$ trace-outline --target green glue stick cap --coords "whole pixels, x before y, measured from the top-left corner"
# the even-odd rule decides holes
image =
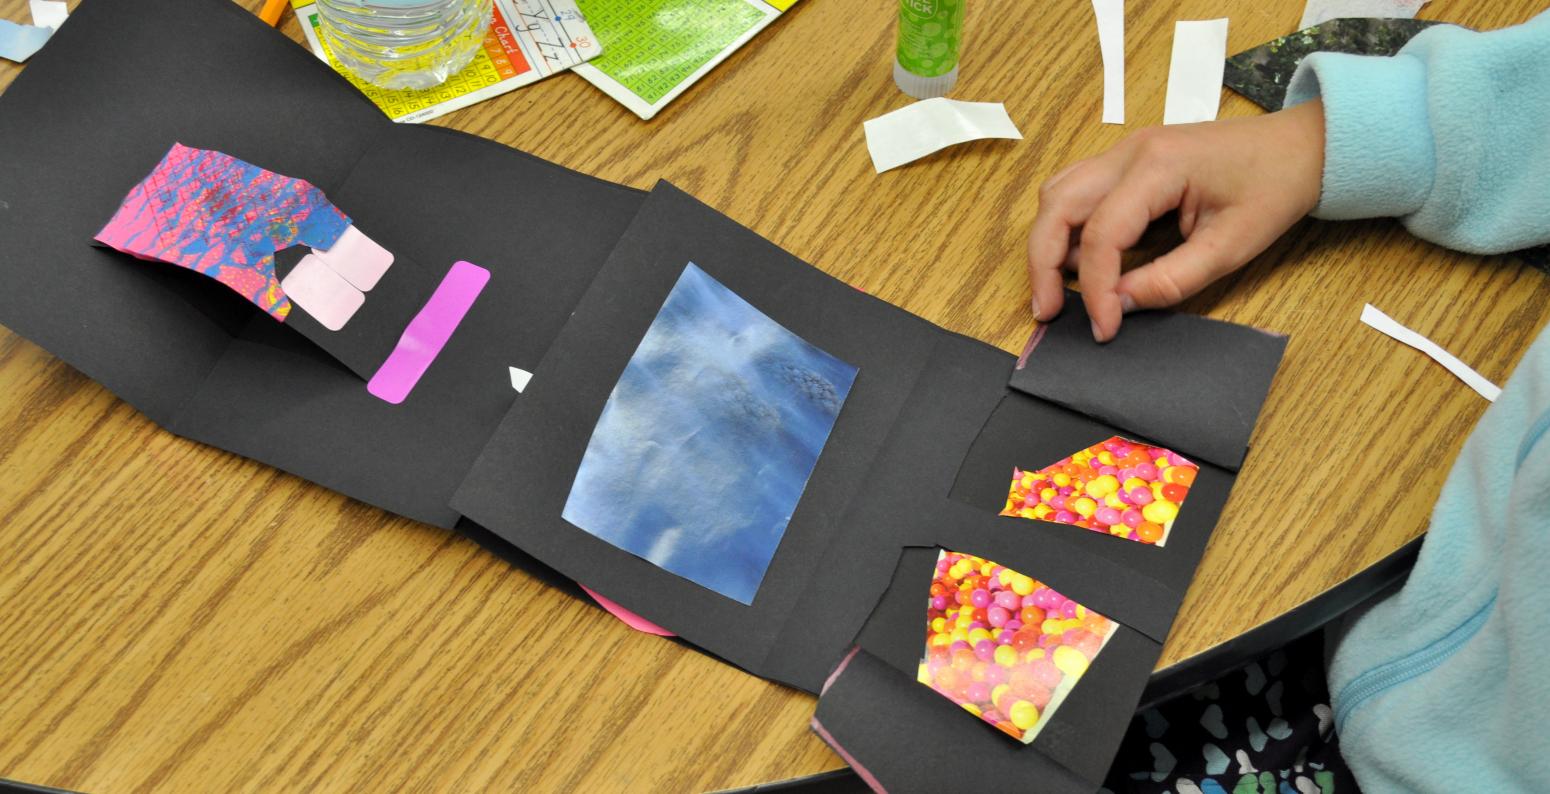
[[[899,0],[900,10],[894,79],[901,91],[914,98],[921,99],[943,96],[953,88],[957,81],[962,38],[965,0]]]

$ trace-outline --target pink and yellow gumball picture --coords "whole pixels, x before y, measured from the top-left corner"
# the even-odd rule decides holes
[[[930,590],[925,650],[918,671],[918,680],[1013,738],[1029,744],[1050,719],[1113,634],[1118,624],[1064,597],[1037,580],[976,556],[945,551],[940,552]]]
[[[1200,468],[1175,452],[1115,436],[1034,472],[1014,468],[1011,487],[1002,514],[1077,526],[1147,544],[1164,545]]]

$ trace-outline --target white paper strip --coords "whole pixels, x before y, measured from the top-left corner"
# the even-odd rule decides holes
[[[1501,389],[1447,351],[1424,336],[1400,324],[1370,304],[1366,304],[1361,315],[1361,322],[1398,341],[1419,350],[1441,364],[1487,400],[1494,402],[1501,393]]]
[[[1427,0],[1307,0],[1301,21],[1298,26],[1299,30],[1339,18],[1414,18],[1422,6],[1426,4]]]
[[[1001,103],[965,102],[940,97],[920,101],[863,123],[867,144],[875,168],[878,173],[903,165],[949,146],[974,140],[992,138],[1021,140],[1022,136]]]
[[[30,0],[30,10],[34,26],[58,29],[68,18],[68,4],[62,0]]]
[[[1228,18],[1210,20],[1176,22],[1165,104],[1164,125],[1210,121],[1216,118],[1219,107],[1226,56]]]
[[[1100,50],[1104,73],[1103,123],[1124,125],[1125,109],[1124,57],[1124,0],[1091,0],[1097,24]]]

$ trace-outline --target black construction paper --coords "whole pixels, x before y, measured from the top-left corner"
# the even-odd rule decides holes
[[[1285,347],[1286,337],[1199,316],[1159,311],[1144,311],[1127,315],[1122,333],[1104,345],[1093,341],[1088,315],[1078,294],[1068,293],[1062,314],[1042,327],[1043,336],[1010,381],[1014,389],[1070,408],[1149,439],[1196,462],[1206,461],[1236,472],[1246,455],[1250,436]]]
[[[1019,753],[1038,752],[1095,781],[1102,779],[1134,712],[1150,672],[1160,654],[1162,644],[1121,625],[1031,743],[1023,745],[966,712],[916,678],[925,642],[928,592],[938,554],[937,548],[906,548],[889,586],[856,642],[870,659],[883,662],[889,669],[886,674],[898,675],[931,697],[952,705],[957,723],[908,725],[920,736],[935,737],[944,732],[985,733]],[[840,677],[884,674],[880,669],[871,666],[842,672]],[[876,762],[885,769],[899,762],[896,758]],[[830,730],[845,731],[848,723],[842,720]],[[999,744],[987,742],[978,752],[995,749]],[[827,700],[833,688],[821,696]]]
[[[870,776],[886,790],[898,794],[963,790],[988,785],[1008,790],[1089,794],[1099,788],[1132,714],[1161,646],[1123,627],[1112,638],[1032,745],[1023,745],[976,718],[946,698],[863,649],[857,651],[822,693],[813,722],[820,735],[837,745],[863,776]]]
[[[537,370],[527,391],[502,423],[452,502],[455,509],[564,573],[729,662],[762,675],[779,630],[786,621],[812,622],[793,610],[828,545],[843,532],[837,521],[926,361],[925,351],[939,332],[920,319],[832,279],[666,183],[654,189]],[[560,518],[572,482],[603,405],[662,301],[690,261],[797,336],[858,368],[859,373],[751,606],[746,606],[679,577],[574,527]]]
[[[323,62],[227,0],[147,0],[133,4],[88,0],[0,100],[0,273],[8,287],[0,297],[0,321],[78,367],[173,432],[244,454],[386,509],[448,528],[458,517],[446,502],[516,395],[507,367],[533,370],[642,200],[644,194],[555,166],[496,143],[436,128],[395,126]],[[345,329],[330,333],[299,311],[282,325],[219,283],[180,267],[138,260],[91,243],[129,188],[154,166],[174,141],[219,151],[316,185],[365,232],[395,254],[395,262]],[[468,260],[492,271],[492,282],[404,405],[392,406],[368,394],[364,385],[454,261]],[[282,277],[304,252],[292,247],[278,258]]]

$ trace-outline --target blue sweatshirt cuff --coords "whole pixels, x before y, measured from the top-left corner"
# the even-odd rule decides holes
[[[1420,209],[1432,188],[1435,175],[1435,158],[1431,136],[1417,133],[1428,129],[1426,68],[1421,59],[1401,55],[1394,57],[1371,57],[1334,53],[1315,53],[1305,58],[1289,84],[1286,107],[1323,96],[1326,144],[1321,199],[1312,216],[1332,220],[1406,216]]]

